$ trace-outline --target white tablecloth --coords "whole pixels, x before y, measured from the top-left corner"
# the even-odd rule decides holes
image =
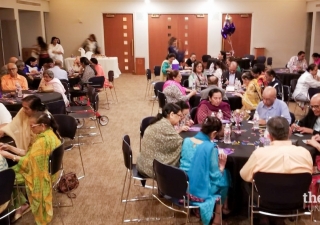
[[[107,57],[103,58],[97,58],[98,62],[102,67],[103,68],[106,75],[107,77],[108,71],[113,70],[114,72],[114,78],[118,78],[120,76],[121,72],[118,66],[118,58],[116,57]],[[72,68],[75,58],[66,58],[65,61],[65,68],[68,70]]]

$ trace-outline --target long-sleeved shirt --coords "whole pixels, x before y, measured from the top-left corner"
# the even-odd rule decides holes
[[[310,74],[307,70],[306,72],[302,74],[298,80],[296,87],[293,93],[293,97],[294,99],[300,94],[304,94],[302,95],[307,96],[308,94],[308,89],[311,88],[316,88],[320,87],[320,82],[313,78],[312,74]]]
[[[5,91],[11,91],[16,90],[16,83],[18,82],[23,90],[28,90],[28,83],[25,77],[22,76],[17,74],[17,76],[15,77],[10,76],[12,75],[5,75],[1,78],[1,82],[2,90]]]
[[[271,117],[282,116],[287,119],[290,125],[291,123],[291,118],[289,110],[286,104],[282,101],[276,98],[272,106],[268,107],[261,101],[258,105],[256,111],[257,109],[258,114],[260,119],[267,120]]]
[[[240,175],[242,179],[248,182],[252,182],[253,174],[258,172],[279,173],[283,174],[306,173],[312,173],[313,165],[312,158],[310,152],[306,149],[300,146],[294,146],[290,140],[284,141],[273,141],[270,146],[259,148],[254,151],[251,155],[246,163],[240,171]]]
[[[173,85],[170,85],[165,88],[164,88],[163,92],[165,95],[167,99],[167,103],[175,103],[181,100],[183,101],[187,101],[189,100],[189,96],[188,95],[184,95],[177,86]]]
[[[298,56],[295,56],[291,57],[287,65],[287,67],[291,70],[289,71],[298,70],[306,70],[308,66],[307,61],[304,59],[301,61],[298,60]]]

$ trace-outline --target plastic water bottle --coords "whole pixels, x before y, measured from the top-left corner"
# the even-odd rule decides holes
[[[22,96],[22,89],[19,83],[17,81],[16,84],[16,96],[20,98],[22,98],[23,94]]]
[[[269,146],[270,145],[271,141],[269,138],[269,133],[267,129],[267,126],[264,133],[264,147],[267,146]],[[267,124],[268,119],[266,122]],[[270,116],[269,119],[271,118]]]
[[[258,130],[259,128],[259,115],[256,109],[253,119],[253,128],[254,130]]]
[[[221,120],[222,122],[223,118],[223,114],[220,108],[217,114],[217,118]]]
[[[214,112],[212,112],[211,115],[211,117],[216,117],[216,113]]]
[[[194,81],[192,85],[192,90],[196,90],[196,85]]]
[[[231,142],[231,132],[230,125],[227,123],[224,129],[224,143],[226,144],[230,144]]]

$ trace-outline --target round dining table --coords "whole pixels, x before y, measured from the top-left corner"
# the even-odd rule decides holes
[[[229,207],[232,211],[233,214],[238,214],[247,207],[247,200],[248,194],[244,191],[243,186],[244,182],[240,176],[240,171],[249,158],[252,153],[255,149],[258,144],[261,148],[263,145],[260,139],[264,133],[264,129],[253,130],[253,125],[247,121],[243,121],[240,128],[241,130],[241,134],[237,134],[233,131],[231,137],[232,144],[226,144],[221,140],[217,140],[216,143],[219,148],[230,148],[232,153],[228,156],[226,165],[226,169],[230,172],[231,178],[231,186],[228,193],[228,199]],[[293,144],[306,148],[310,153],[314,161],[317,154],[317,150],[313,147],[305,144],[302,140],[311,138],[311,134],[305,134],[301,137],[293,135],[290,138]],[[189,137],[193,137],[198,131],[201,126],[199,124],[190,129],[192,131],[182,132],[179,135],[183,138]]]
[[[24,90],[23,93],[23,97],[25,97],[32,94],[37,96],[41,99],[42,103],[46,104],[47,105],[51,103],[57,102],[62,100],[63,101],[62,95],[60,93],[56,92],[47,92],[49,93],[44,92],[40,92],[28,90]],[[3,93],[2,98],[0,98],[0,103],[4,104],[8,111],[18,111],[21,109],[22,105],[22,98],[14,97],[7,97],[5,96],[9,94],[7,93]]]

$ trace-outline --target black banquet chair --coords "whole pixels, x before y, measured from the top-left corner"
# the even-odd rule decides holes
[[[253,214],[261,214],[269,216],[280,217],[295,217],[297,222],[297,216],[308,215],[312,218],[312,211],[306,210],[304,208],[305,205],[303,196],[308,193],[309,187],[311,183],[312,175],[309,173],[285,174],[256,172],[253,177],[251,196],[255,196],[253,197],[249,198],[250,219],[251,225],[253,225]]]
[[[160,91],[158,91],[158,102],[159,104],[158,113],[161,108],[162,111],[162,108],[166,105],[167,101],[167,99],[164,93]]]
[[[125,214],[128,201],[129,202],[133,202],[143,200],[147,200],[151,198],[151,196],[142,196],[136,197],[132,199],[129,199],[129,195],[131,187],[132,180],[135,181],[137,180],[141,182],[142,186],[147,188],[147,186],[145,186],[146,180],[151,178],[142,176],[142,175],[138,173],[136,166],[136,164],[133,164],[133,159],[132,150],[130,144],[130,137],[127,135],[125,135],[122,140],[122,148],[124,163],[126,170],[125,178],[123,183],[123,187],[121,197],[121,202],[125,204],[122,219],[123,222],[136,222],[142,220],[140,219],[124,219]],[[123,198],[124,196],[124,192],[127,181],[128,178],[128,185],[127,192],[125,195],[125,199]]]
[[[104,87],[105,77],[103,76],[94,76],[96,77],[91,77],[88,81],[89,85],[95,89],[95,92],[100,93],[101,91]],[[105,89],[106,99],[106,103],[108,107],[105,109],[109,109],[109,102],[107,94],[107,92]]]
[[[1,192],[0,197],[0,206],[6,205],[2,212],[1,210],[0,213],[0,224],[9,224],[9,215],[15,212],[17,210],[15,209],[8,211],[6,210],[8,206],[11,199],[12,193],[14,188],[15,176],[15,172],[11,169],[5,169],[7,170],[0,171],[0,188]]]
[[[140,153],[141,151],[141,143],[144,133],[146,129],[150,124],[150,122],[156,117],[151,116],[150,117],[146,117],[141,121],[140,130]]]
[[[188,193],[189,193],[189,182],[188,176],[186,172],[176,167],[164,164],[155,159],[154,158],[153,165],[154,176],[153,185],[155,189],[155,180],[157,184],[157,194],[155,193],[152,194],[153,198],[152,197],[151,212],[153,209],[153,199],[155,199],[167,208],[176,212],[183,213],[186,217],[185,223],[188,224],[190,215],[190,209],[200,208],[199,207],[190,205],[190,201]],[[181,200],[184,202],[182,203],[176,200]]]
[[[156,83],[155,82],[154,88],[154,92],[156,97],[154,99],[152,107],[151,115],[152,115],[155,102],[156,101],[158,100],[158,91],[162,91],[163,89],[164,84],[165,82],[160,81]]]
[[[113,87],[114,88],[110,88],[110,91],[113,99],[112,89],[113,89],[114,93],[115,93],[116,101],[118,102],[117,96],[115,88],[114,79],[114,72],[115,71],[112,70],[108,71],[108,79],[111,84],[112,82]]]

